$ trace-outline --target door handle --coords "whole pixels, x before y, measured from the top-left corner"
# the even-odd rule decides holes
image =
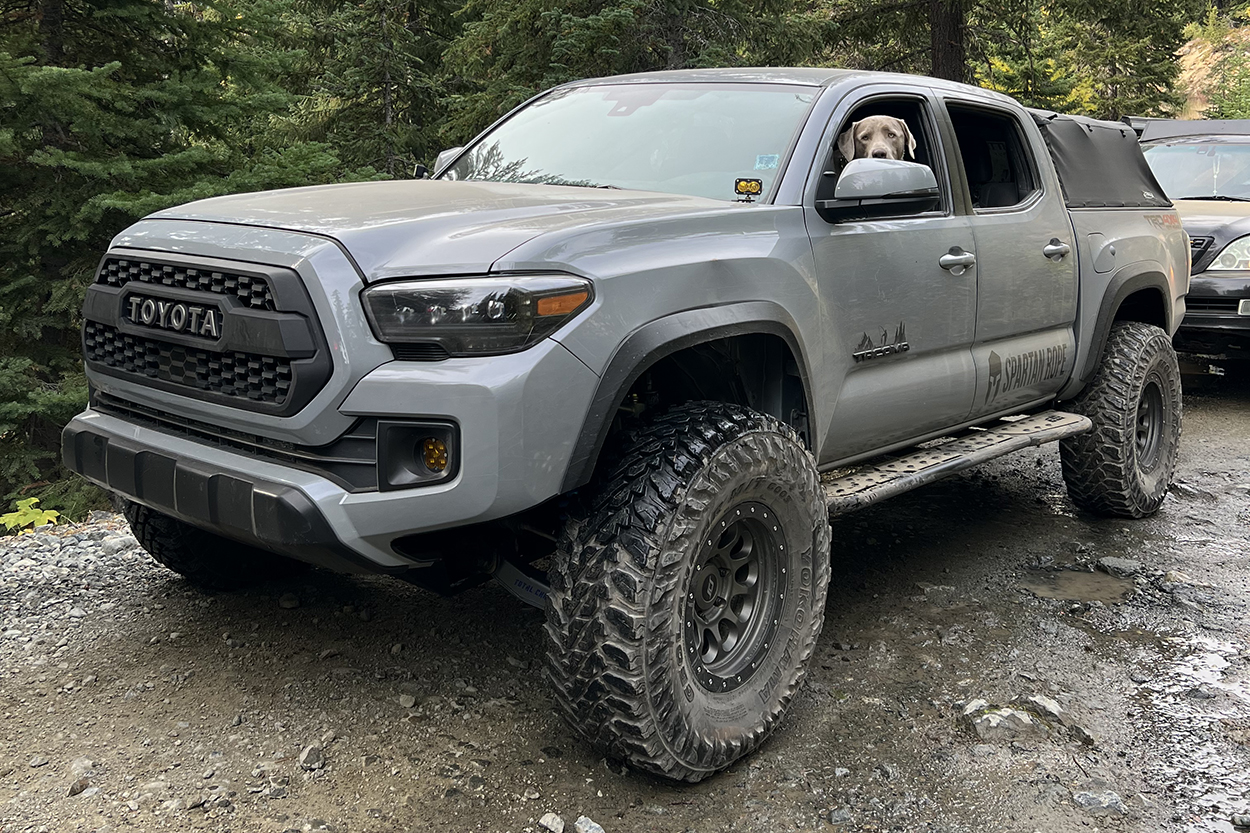
[[[976,262],[975,254],[964,250],[958,246],[952,246],[947,254],[942,255],[939,259],[939,265],[944,269],[949,271],[952,275],[957,276],[961,275]]]
[[[1043,247],[1043,252],[1044,256],[1053,261],[1058,261],[1071,252],[1071,247],[1057,238],[1052,238],[1048,244]]]

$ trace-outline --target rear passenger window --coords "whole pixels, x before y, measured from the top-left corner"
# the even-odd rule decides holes
[[[1010,208],[1024,203],[1039,189],[1036,168],[1017,120],[1009,114],[951,104],[948,109],[958,143],[974,207],[979,210]]]

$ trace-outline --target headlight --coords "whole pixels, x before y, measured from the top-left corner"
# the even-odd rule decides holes
[[[1246,236],[1237,239],[1225,246],[1206,271],[1219,271],[1250,270],[1250,236]]]
[[[592,297],[592,284],[585,279],[560,275],[536,275],[457,279],[423,279],[380,284],[366,289],[363,296],[370,321],[377,337],[385,343],[437,342],[453,356],[501,354],[522,350],[545,338],[588,306]]]

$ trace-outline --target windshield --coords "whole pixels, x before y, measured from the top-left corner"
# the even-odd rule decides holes
[[[1217,199],[1250,200],[1250,143],[1242,144],[1207,142],[1178,142],[1153,144],[1144,148],[1144,154],[1154,174],[1167,195],[1173,199]]]
[[[812,87],[756,84],[622,84],[570,88],[556,91],[532,103],[484,137],[444,173],[443,179],[548,184],[647,190],[728,200],[738,199],[738,180],[759,180],[741,187],[744,194],[767,198],[780,173],[783,160],[816,95]]]

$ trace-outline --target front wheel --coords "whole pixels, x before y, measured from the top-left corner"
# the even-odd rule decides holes
[[[122,510],[136,539],[157,563],[181,575],[191,584],[203,590],[216,591],[232,591],[269,580],[284,578],[305,571],[309,566],[302,562],[235,542],[203,530],[139,504],[122,498]]]
[[[777,725],[799,684],[823,622],[829,575],[830,534],[826,505],[814,461],[789,426],[740,406],[702,402],[676,407],[627,437],[619,461],[590,499],[588,513],[570,521],[562,536],[552,569],[547,622],[548,671],[558,704],[573,728],[600,748],[636,767],[674,780],[699,781],[756,749]]]
[[[1092,381],[1066,409],[1089,416],[1094,424],[1093,431],[1061,441],[1061,464],[1069,495],[1078,507],[1098,514],[1134,518],[1151,515],[1161,506],[1171,482],[1178,456],[1182,416],[1181,381],[1175,351],[1166,333],[1157,327],[1138,322],[1119,322],[1113,326],[1099,367]]]

